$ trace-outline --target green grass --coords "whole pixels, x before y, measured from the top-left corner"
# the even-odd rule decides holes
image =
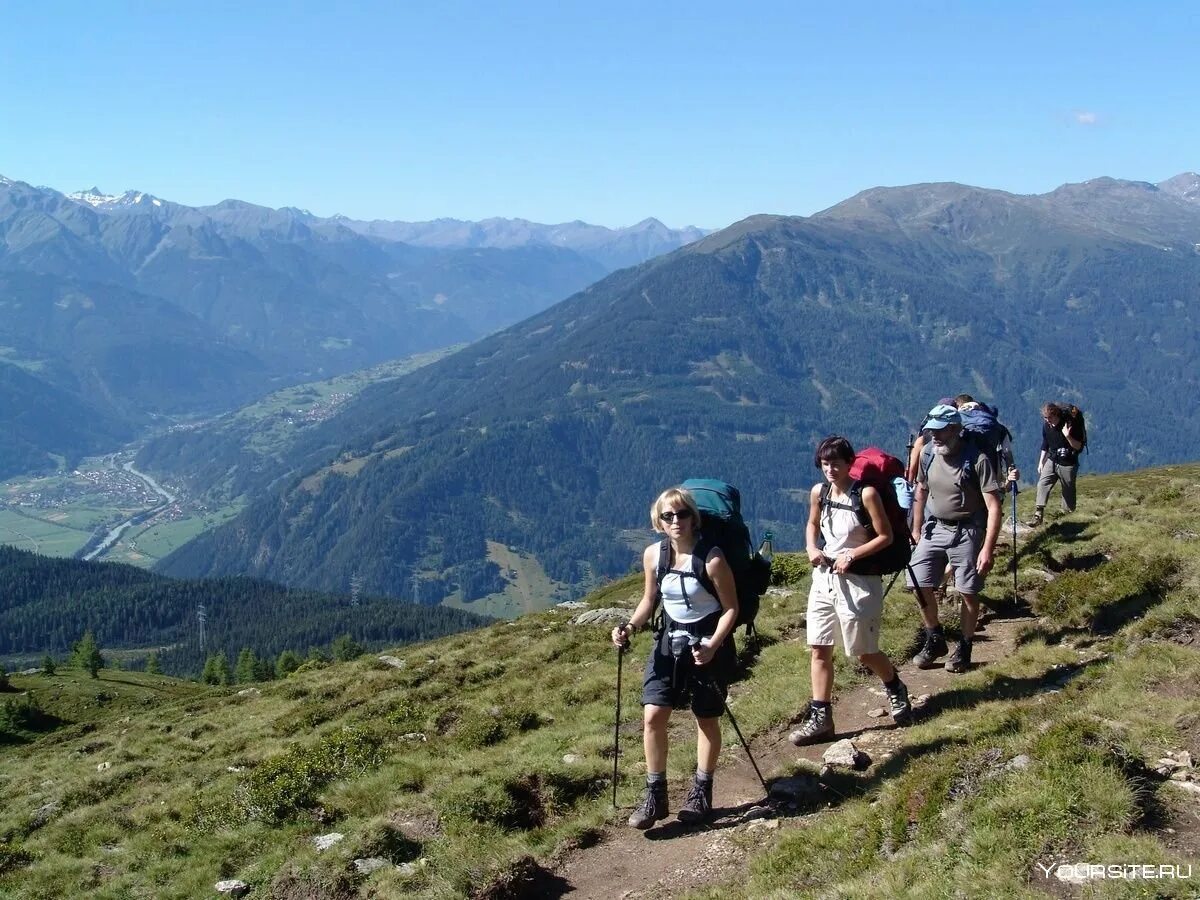
[[[85,544],[90,536],[90,531],[82,531],[65,521],[61,523],[52,522],[31,513],[25,514],[9,509],[0,509],[0,542],[49,556],[71,556]],[[68,521],[78,521],[97,511],[89,509],[79,512]],[[39,511],[42,516],[52,511]]]
[[[379,896],[457,897],[477,890],[526,856],[541,857],[583,840],[608,822],[615,657],[604,626],[573,627],[568,612],[553,610],[397,652],[405,668],[393,669],[371,658],[301,672],[249,696],[129,673],[103,672],[97,683],[77,673],[13,680],[69,725],[0,748],[0,895],[24,898],[70,895],[184,897],[207,895],[219,878],[241,877],[261,896],[295,890]],[[1172,799],[1145,764],[1184,746],[1200,756],[1200,651],[1175,639],[1197,621],[1200,502],[1200,465],[1081,479],[1080,512],[1056,519],[1028,541],[1022,555],[1021,594],[1034,605],[1016,653],[958,679],[910,730],[896,755],[861,776],[839,776],[840,803],[774,832],[738,834],[753,856],[748,874],[697,895],[712,898],[1042,896],[1038,862],[1188,862],[1166,845],[1158,825]],[[808,578],[801,563],[792,582],[765,598],[759,622],[768,640],[749,676],[732,688],[733,708],[746,736],[781,726],[808,697],[808,652],[801,629]],[[621,803],[632,804],[638,792],[637,701],[649,636],[642,634],[625,662]],[[918,624],[911,597],[894,588],[885,613],[883,648],[898,657]],[[590,605],[633,607],[641,588],[634,575],[591,594]],[[364,878],[348,874],[353,858],[379,854],[397,863],[426,859],[410,876],[393,867]],[[686,777],[695,760],[690,728],[682,717],[669,762],[672,778]],[[1004,600],[1012,590],[1001,559],[985,599]],[[839,659],[836,691],[844,693],[865,677]],[[321,854],[308,839],[335,829],[347,837]],[[1166,881],[1150,886],[1162,896],[1188,896]],[[1008,766],[1019,753],[1033,760],[1025,770]]]

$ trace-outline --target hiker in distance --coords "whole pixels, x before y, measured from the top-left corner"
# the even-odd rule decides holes
[[[667,790],[668,722],[673,709],[690,705],[697,722],[697,772],[677,819],[686,823],[701,822],[711,814],[713,777],[721,747],[720,717],[724,711],[727,686],[737,661],[732,634],[739,611],[733,572],[719,547],[709,547],[700,534],[700,512],[690,492],[670,487],[653,502],[650,515],[653,529],[665,534],[670,565],[659,585],[657,573],[662,543],[652,543],[642,553],[645,576],[643,597],[627,623],[613,629],[611,637],[619,649],[626,646],[631,634],[645,627],[652,619],[661,593],[663,620],[645,668],[643,695],[643,741],[647,772],[647,789],[642,803],[627,820],[631,826],[643,830],[669,815]],[[698,578],[692,567],[692,554],[700,554],[705,562]]]
[[[1076,506],[1076,479],[1080,453],[1086,442],[1086,434],[1081,411],[1075,406],[1062,406],[1048,401],[1042,408],[1043,427],[1041,451],[1039,455],[1035,513],[1033,519],[1026,523],[1030,527],[1041,526],[1044,516],[1044,510],[1051,491],[1056,482],[1061,484],[1062,503],[1066,511],[1073,512]]]
[[[915,544],[910,571],[920,595],[925,634],[922,648],[911,661],[921,669],[931,668],[948,650],[932,594],[948,564],[953,568],[956,589],[961,594],[961,639],[945,666],[948,672],[961,673],[970,669],[974,633],[979,610],[978,595],[991,568],[1002,519],[1002,485],[986,453],[963,438],[960,413],[954,406],[939,404],[931,410],[922,428],[931,432],[932,452],[926,451],[917,474],[912,536]]]
[[[797,746],[828,741],[835,733],[831,704],[834,673],[834,645],[836,636],[848,656],[854,656],[882,680],[895,723],[905,725],[911,720],[910,696],[895,667],[879,649],[884,590],[881,575],[852,574],[849,570],[854,562],[879,552],[904,535],[895,535],[878,491],[871,485],[861,485],[861,504],[870,516],[871,530],[863,526],[853,506],[851,492],[857,486],[849,474],[856,455],[847,438],[830,435],[819,444],[813,459],[825,478],[812,487],[805,543],[813,571],[808,601],[806,626],[811,655],[810,664],[812,697],[807,715],[800,727],[788,736]]]

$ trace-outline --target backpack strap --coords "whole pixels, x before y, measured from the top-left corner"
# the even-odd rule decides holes
[[[710,595],[717,599],[716,588],[707,572],[706,563],[708,554],[712,551],[712,546],[702,535],[698,540],[691,555],[691,564],[692,574]]]
[[[929,471],[934,455],[934,449],[931,439],[922,448],[919,467],[921,476],[918,480],[927,484]]]
[[[658,563],[655,570],[657,591],[655,600],[654,629],[656,634],[660,631],[663,623],[662,584],[665,577],[670,571],[673,554],[669,538],[664,538],[659,545]],[[713,547],[702,535],[698,540],[691,555],[691,574],[712,597],[717,598],[717,590],[707,572],[706,565],[707,557]]]
[[[862,499],[862,481],[856,480],[851,485],[847,494],[850,501],[849,507],[855,514],[860,524],[869,530],[873,529],[869,513],[865,508]],[[822,510],[829,509],[835,506],[839,508],[847,508],[842,504],[834,504],[830,498],[831,490],[831,484],[827,480],[821,487],[819,503]]]

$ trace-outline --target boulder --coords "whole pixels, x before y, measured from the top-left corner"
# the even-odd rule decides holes
[[[260,689],[251,687],[241,690],[237,692],[237,696],[260,696],[262,692]]]
[[[377,657],[379,661],[390,667],[398,669],[405,668],[406,664],[405,660],[399,658],[391,655],[382,655]]]
[[[770,786],[770,797],[793,802],[804,802],[823,798],[823,789],[818,780],[810,775],[799,775],[776,779]]]
[[[871,763],[870,756],[856,747],[849,739],[843,739],[830,746],[824,753],[822,758],[824,763],[831,766],[840,766],[860,771],[866,769]]]
[[[588,604],[582,601],[564,601],[555,605],[557,609],[573,611],[573,610],[588,609]]]
[[[391,863],[387,860],[379,857],[371,857],[369,858],[361,858],[353,860],[353,865],[359,874],[367,875],[382,868],[390,867]]]
[[[1021,754],[1011,759],[1006,765],[1007,770],[1017,771],[1024,770],[1031,766],[1032,760],[1027,754]]]
[[[250,885],[242,880],[231,879],[217,882],[214,886],[215,890],[219,893],[228,895],[235,898],[243,896],[249,891]]]
[[[631,610],[619,608],[602,608],[587,611],[570,620],[572,625],[594,625],[610,622],[617,624],[628,620]]]

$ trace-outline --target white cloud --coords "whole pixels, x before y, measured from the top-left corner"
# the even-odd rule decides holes
[[[1076,122],[1081,125],[1090,126],[1098,124],[1099,120],[1099,116],[1095,112],[1083,110],[1074,112],[1074,117]]]

